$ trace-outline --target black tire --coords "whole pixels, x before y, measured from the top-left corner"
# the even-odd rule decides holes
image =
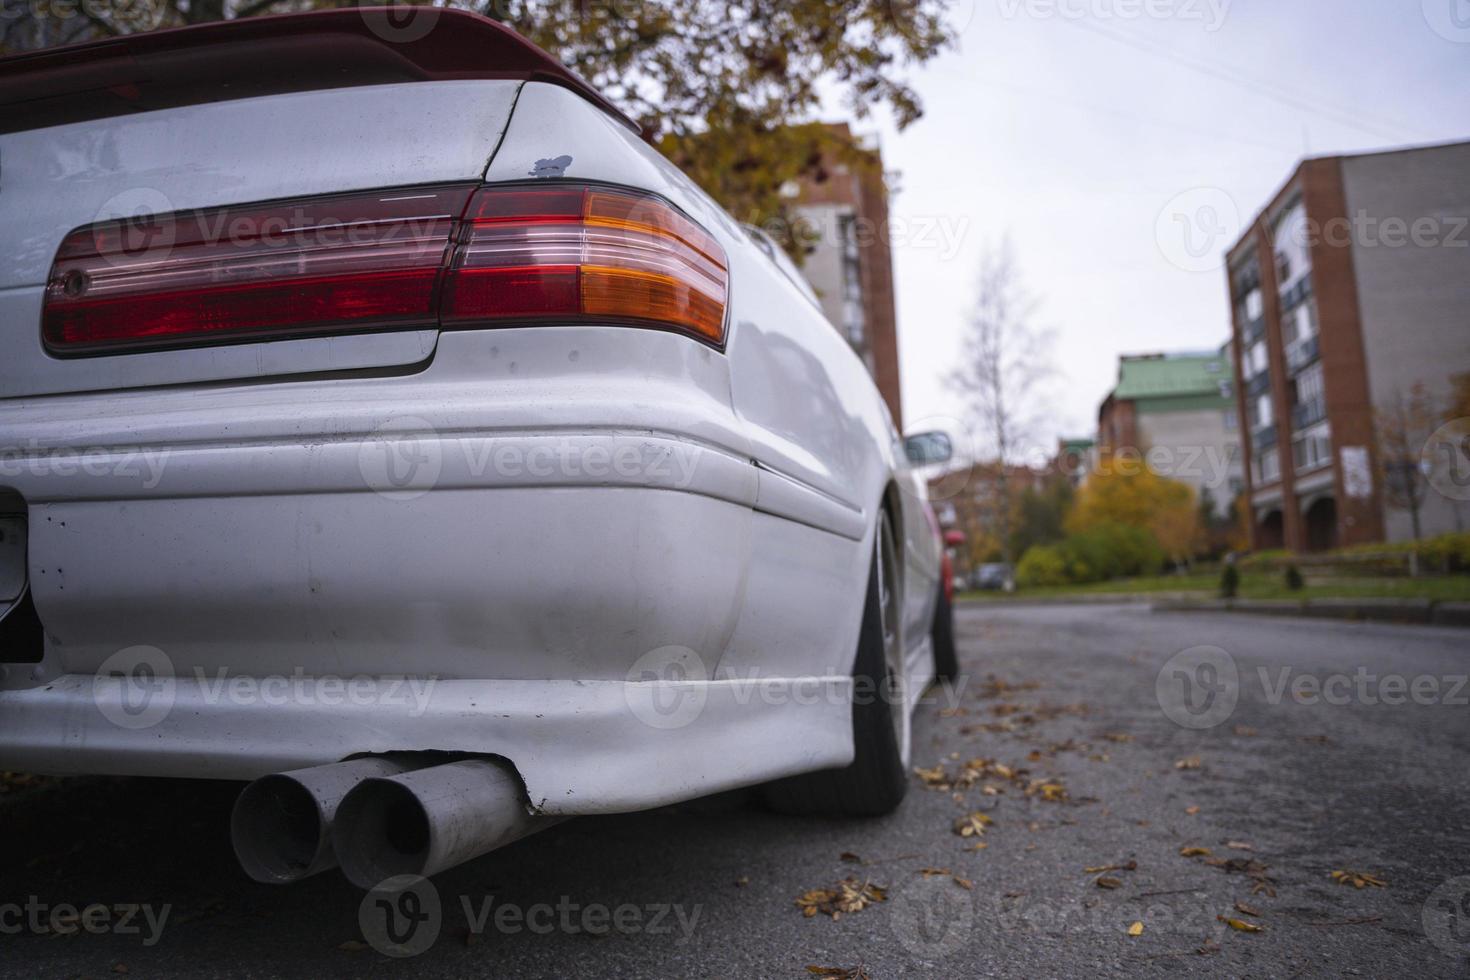
[[[931,634],[936,680],[946,682],[954,682],[960,673],[954,635],[952,603],[941,583]]]
[[[894,553],[891,528],[885,515],[879,527],[878,541],[870,573],[854,671],[854,700],[852,715],[855,760],[845,768],[819,771],[778,780],[766,785],[764,794],[767,805],[780,812],[796,814],[823,814],[839,816],[878,816],[892,812],[902,801],[909,785],[889,693],[889,670],[879,566],[881,548],[887,546],[890,562]]]

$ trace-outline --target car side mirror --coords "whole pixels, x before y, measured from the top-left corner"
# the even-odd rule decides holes
[[[904,440],[905,453],[909,461],[916,466],[939,464],[949,461],[953,456],[953,447],[951,439],[945,432],[931,431],[908,436]]]

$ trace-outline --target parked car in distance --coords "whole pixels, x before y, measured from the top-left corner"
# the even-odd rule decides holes
[[[1008,563],[985,563],[976,568],[972,575],[972,588],[979,591],[996,591],[1013,592],[1016,588],[1015,567]]]
[[[639,810],[751,785],[786,811],[882,814],[899,805],[908,782],[911,710],[920,690],[956,670],[939,534],[916,469],[948,458],[946,436],[901,437],[863,363],[783,262],[641,138],[639,127],[549,56],[494,20],[446,7],[427,37],[391,40],[363,7],[145,33],[0,59],[0,507],[6,546],[0,549],[0,769],[247,780],[231,828],[242,867],[260,881],[287,882],[336,866],[364,888],[398,874],[433,874],[565,817]]]

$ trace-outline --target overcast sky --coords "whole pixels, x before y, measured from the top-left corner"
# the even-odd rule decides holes
[[[1229,336],[1228,308],[1220,255],[1305,156],[1470,138],[1470,1],[1444,0],[959,0],[956,20],[966,23],[959,48],[910,74],[925,102],[925,118],[900,134],[880,118],[858,124],[859,131],[878,132],[886,166],[900,174],[892,211],[906,428],[913,432],[931,418],[960,415],[957,399],[940,382],[958,354],[978,258],[987,240],[1009,233],[1027,285],[1041,301],[1039,319],[1056,330],[1057,382],[1048,400],[1054,418],[1040,436],[1093,433],[1098,404],[1114,383],[1119,353],[1216,348]],[[1191,255],[1176,214],[1195,223]],[[1212,248],[1204,249],[1206,232],[1218,225]]]

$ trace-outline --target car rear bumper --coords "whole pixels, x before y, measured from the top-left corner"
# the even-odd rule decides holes
[[[0,766],[37,770],[237,778],[375,752],[437,750],[505,755],[548,814],[636,809],[850,760],[847,687],[857,610],[835,570],[862,553],[863,516],[749,460],[720,356],[683,338],[641,331],[569,327],[445,334],[432,363],[405,377],[306,379],[271,385],[117,393],[10,403],[0,430],[0,484],[27,502],[31,591],[48,639],[42,663],[0,665]],[[702,708],[677,727],[650,723],[631,705],[670,671],[687,686],[660,690],[663,701],[696,697]],[[148,690],[166,682],[168,710],[153,720]]]

